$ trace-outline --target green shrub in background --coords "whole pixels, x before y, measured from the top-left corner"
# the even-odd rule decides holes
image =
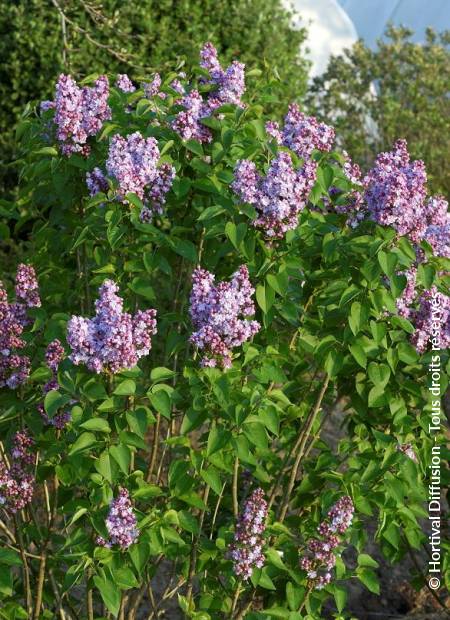
[[[69,71],[76,77],[91,72],[127,72],[135,76],[155,67],[162,68],[172,65],[179,57],[186,56],[190,62],[196,57],[199,46],[206,40],[212,40],[226,61],[236,57],[261,69],[268,63],[279,75],[279,97],[286,101],[297,99],[306,92],[307,62],[299,56],[299,47],[305,37],[305,30],[291,30],[290,15],[277,0],[143,0],[136,2],[116,0],[12,0],[3,4],[0,16],[0,92],[2,103],[0,126],[7,129],[0,134],[0,161],[4,170],[0,175],[0,190],[9,193],[17,185],[17,172],[11,162],[14,158],[13,133],[14,127],[27,102],[52,96],[56,77],[62,71]]]
[[[450,159],[450,147],[448,136],[450,125],[450,101],[448,96],[450,76],[449,32],[437,34],[428,29],[425,44],[417,44],[410,41],[412,33],[409,29],[389,27],[387,31],[387,39],[379,42],[376,50],[371,50],[360,41],[343,55],[332,58],[326,72],[314,80],[309,96],[309,104],[316,114],[332,120],[343,145],[354,159],[366,167],[372,163],[375,153],[389,149],[395,138],[406,138],[412,157],[426,160],[431,191],[448,193],[450,189],[450,173],[441,163]]]

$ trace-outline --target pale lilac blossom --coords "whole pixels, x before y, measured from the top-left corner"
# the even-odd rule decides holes
[[[264,566],[265,558],[263,551],[264,541],[263,535],[265,530],[268,511],[268,505],[265,499],[264,491],[258,487],[245,502],[242,510],[238,517],[235,530],[234,540],[229,549],[228,556],[233,562],[233,569],[236,576],[244,580],[248,580],[252,576],[253,570]]]
[[[75,365],[85,364],[89,370],[98,373],[107,371],[116,373],[123,369],[133,368],[141,357],[148,355],[151,348],[151,338],[156,332],[156,310],[138,311],[134,316],[123,311],[123,300],[117,295],[118,287],[112,280],[105,280],[99,290],[99,298],[95,303],[96,312],[94,318],[86,318],[78,316],[72,316],[67,326],[67,340],[72,350],[70,358]]]
[[[206,270],[199,268],[195,270],[192,277],[193,285],[190,300],[190,314],[195,330],[191,337],[191,342],[204,353],[201,363],[203,367],[213,367],[219,365],[225,368],[231,367],[232,357],[232,349],[241,345],[259,331],[260,327],[258,322],[246,318],[254,315],[255,309],[252,297],[254,290],[249,280],[247,266],[241,266],[233,275],[230,282],[221,282],[215,285],[215,276]]]

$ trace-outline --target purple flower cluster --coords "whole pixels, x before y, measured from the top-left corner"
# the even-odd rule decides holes
[[[307,204],[307,200],[316,179],[317,164],[313,161],[306,161],[300,169],[295,170],[292,163],[291,156],[286,152],[281,152],[272,162],[264,178],[259,174],[254,163],[248,160],[242,160],[237,163],[234,173],[234,180],[231,187],[239,199],[254,206],[258,213],[258,217],[254,220],[253,225],[262,229],[269,238],[280,238],[289,230],[295,229],[298,223],[298,216]]]
[[[306,160],[310,158],[314,149],[324,152],[330,152],[335,138],[335,132],[333,128],[323,123],[319,123],[315,117],[311,116],[307,116],[301,112],[298,105],[294,103],[289,106],[288,112],[285,117],[282,131],[277,122],[270,121],[266,126],[266,131],[270,135],[280,144],[289,148],[300,157]]]
[[[10,463],[0,461],[0,506],[2,506],[12,513],[22,510],[32,499],[35,480],[32,468],[34,461],[34,456],[30,449],[33,445],[33,441],[29,436],[26,431],[18,431],[14,437],[13,444],[10,454]]]
[[[99,298],[95,303],[95,317],[91,319],[73,315],[67,326],[67,340],[72,350],[70,358],[74,364],[78,365],[83,363],[92,371],[99,373],[103,371],[118,372],[123,369],[133,368],[141,357],[148,355],[151,348],[151,338],[156,332],[156,310],[137,311],[134,316],[123,311],[123,300],[117,295],[118,287],[112,280],[105,280],[99,290]]]
[[[54,121],[57,126],[57,138],[61,143],[62,152],[67,155],[78,152],[88,156],[90,147],[85,146],[88,138],[97,134],[105,121],[111,119],[111,111],[108,104],[109,90],[109,84],[107,76],[100,76],[96,81],[93,87],[79,87],[74,79],[69,75],[60,74],[56,88]]]
[[[200,53],[200,66],[210,73],[210,79],[207,83],[212,84],[214,88],[212,96],[219,105],[230,103],[239,106],[243,105],[241,99],[245,91],[245,65],[237,61],[233,61],[224,71],[222,68],[218,56],[218,52],[211,42],[207,42],[203,47]]]
[[[206,126],[201,123],[202,119],[210,116],[219,106],[229,103],[243,107],[241,99],[245,91],[245,65],[235,61],[224,70],[221,66],[218,57],[217,51],[211,43],[206,43],[200,53],[200,66],[209,73],[209,79],[204,81],[214,88],[204,97],[195,89],[184,95],[178,103],[185,109],[179,113],[172,124],[172,128],[185,140],[193,139],[202,142],[210,142],[212,138],[212,133]],[[181,85],[178,81],[175,85],[178,91]]]
[[[412,444],[408,443],[404,444],[398,444],[396,448],[397,450],[405,455],[415,462],[417,463],[418,459],[414,450],[412,446]]]
[[[0,280],[0,387],[6,386],[13,389],[24,383],[29,376],[30,364],[30,357],[20,354],[20,350],[25,347],[25,342],[21,336],[25,327],[30,322],[27,316],[27,309],[41,305],[35,272],[32,266],[21,264],[18,267],[15,284],[16,302],[12,303],[8,302],[7,294]]]
[[[95,167],[92,171],[86,173],[86,184],[88,188],[90,196],[93,196],[101,192],[105,193],[108,189],[108,183],[106,178],[102,171],[99,167]]]
[[[373,167],[363,180],[365,191],[364,195],[371,218],[379,224],[393,226],[399,235],[407,235],[413,242],[417,243],[422,239],[428,224],[424,215],[424,204],[426,196],[426,173],[424,163],[420,161],[410,161],[406,140],[397,140],[392,151],[379,154]]]
[[[437,331],[440,335],[439,348],[443,350],[450,347],[450,297],[439,292],[435,286],[431,289],[426,291],[420,296],[418,309],[411,312],[411,317],[415,327],[415,331],[411,338],[411,342],[420,354],[426,350]]]
[[[50,390],[59,390],[59,385],[57,379],[57,374],[58,368],[65,356],[64,348],[59,340],[55,338],[47,347],[45,357],[46,364],[52,372],[52,379],[46,383],[43,388],[44,397]],[[52,426],[58,430],[62,430],[72,418],[70,412],[62,412],[58,413],[51,418],[48,415],[45,410],[43,403],[39,403],[37,407],[40,414],[43,420],[46,425]]]
[[[307,543],[305,556],[301,558],[300,563],[301,568],[306,571],[309,581],[317,589],[321,589],[330,583],[332,578],[331,571],[336,563],[336,556],[335,552],[341,541],[339,535],[343,535],[350,526],[353,518],[354,508],[352,500],[349,496],[343,496],[329,511],[326,519],[319,524],[318,531],[320,538],[311,538]]]
[[[166,97],[165,93],[160,91],[162,81],[159,73],[155,73],[151,82],[142,84],[145,96],[149,99],[156,96],[160,97],[161,99],[165,99]]]
[[[137,522],[130,499],[128,490],[124,488],[120,488],[118,497],[113,500],[110,505],[110,510],[106,521],[106,525],[110,538],[106,540],[101,537],[97,537],[96,541],[99,546],[104,546],[109,548],[115,545],[119,546],[121,550],[125,550],[133,544],[139,536],[139,530],[137,527]]]
[[[197,268],[192,275],[193,285],[190,297],[190,313],[195,330],[190,339],[194,345],[205,353],[201,363],[205,367],[214,367],[218,364],[224,368],[229,368],[232,362],[231,353],[232,348],[239,346],[260,330],[259,322],[244,318],[255,314],[255,309],[252,297],[254,290],[249,280],[248,270],[246,266],[241,266],[233,275],[230,282],[221,282],[215,286],[215,276],[206,270]]]
[[[108,174],[118,182],[118,196],[123,202],[127,202],[126,194],[130,192],[135,193],[141,200],[145,202],[145,206],[141,213],[141,219],[148,222],[155,213],[161,213],[168,192],[175,176],[175,168],[168,164],[164,164],[158,168],[160,153],[157,142],[153,137],[143,138],[139,131],[125,137],[116,134],[111,140],[106,167]],[[91,193],[97,188],[102,189],[106,183],[100,169],[95,169],[87,179],[89,189]],[[147,198],[146,191],[148,191],[149,204],[146,202]]]
[[[116,81],[115,86],[123,92],[126,93],[131,93],[135,91],[136,89],[132,82],[127,74],[118,74],[117,77]]]
[[[233,567],[235,575],[245,580],[249,579],[253,572],[254,568],[262,568],[265,561],[265,557],[263,551],[265,524],[268,512],[268,506],[262,489],[258,487],[245,502],[243,509],[238,518],[234,536],[234,540],[229,549],[228,555],[233,562]]]
[[[401,295],[396,301],[398,313],[401,317],[409,318],[412,313],[412,304],[414,303],[416,296],[416,290],[417,268],[414,266],[403,272],[399,272],[399,275],[404,275],[407,280],[406,286]]]

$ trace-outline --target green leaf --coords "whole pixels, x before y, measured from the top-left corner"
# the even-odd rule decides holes
[[[128,288],[138,295],[144,298],[153,301],[157,298],[156,297],[155,292],[148,279],[141,277],[135,277],[132,282],[128,286]]]
[[[196,264],[198,261],[197,249],[195,245],[190,241],[186,239],[174,239],[173,241],[172,248],[176,253],[191,262]]]
[[[381,267],[383,271],[387,276],[391,278],[395,274],[395,270],[398,260],[397,256],[393,253],[382,251],[378,252],[378,260]]]
[[[365,304],[363,305],[359,302],[353,302],[350,313],[349,320],[349,325],[354,335],[356,336],[366,323],[368,318],[369,312],[368,308]]]
[[[268,312],[272,306],[275,300],[275,294],[274,290],[270,287],[266,287],[265,284],[259,284],[256,288],[256,295],[257,303],[265,315]]]
[[[108,423],[105,419],[98,417],[94,417],[81,424],[80,426],[85,429],[91,431],[95,431],[107,433],[111,433],[111,429]]]
[[[379,563],[369,555],[364,553],[358,555],[358,566],[364,567],[377,568],[379,565]]]
[[[198,142],[195,140],[189,140],[184,143],[186,144],[185,145],[186,149],[192,152],[201,157],[205,156],[204,155],[204,151],[202,146],[200,142]]]
[[[116,388],[113,393],[119,396],[130,396],[135,394],[136,390],[136,382],[131,379],[126,379],[120,383]]]
[[[397,349],[399,359],[407,364],[413,364],[417,362],[419,358],[419,356],[415,348],[410,344],[406,342],[400,342]]]
[[[216,495],[220,495],[222,491],[222,484],[219,473],[212,466],[207,469],[201,469],[200,475],[216,494]]]
[[[131,453],[129,448],[125,445],[121,444],[122,445],[114,445],[110,447],[109,452],[112,457],[119,466],[123,473],[128,474],[131,457]]]
[[[173,377],[175,374],[173,371],[167,368],[163,367],[157,367],[152,369],[150,376],[151,380],[154,382],[164,381],[168,379]]]
[[[0,547],[0,564],[11,566],[20,566],[22,563],[19,553],[11,549],[4,547]]]
[[[376,594],[380,594],[380,588],[378,579],[374,571],[373,571],[368,568],[358,568],[356,572],[358,579],[366,586],[368,590]]]
[[[133,492],[133,498],[140,499],[144,500],[153,498],[158,496],[162,494],[162,490],[158,486],[145,483],[143,483],[137,490]]]
[[[387,400],[385,390],[383,386],[375,385],[370,391],[368,397],[368,403],[369,407],[377,408],[382,407],[387,404]]]
[[[115,474],[117,473],[117,466],[115,462],[111,460],[110,453],[106,450],[101,453],[99,458],[95,461],[94,466],[98,473],[99,473],[111,484],[113,483]]]
[[[363,349],[359,344],[355,343],[355,344],[349,346],[349,349],[351,353],[354,358],[362,368],[366,368],[367,362],[367,357]]]
[[[240,246],[246,235],[247,227],[245,223],[241,223],[236,226],[233,222],[229,221],[225,227],[225,232],[228,237],[235,248],[239,250]]]
[[[121,592],[113,580],[111,575],[106,573],[106,572],[100,568],[99,575],[94,576],[93,580],[95,585],[99,591],[104,603],[110,612],[115,616],[117,616],[119,612],[121,601]]]
[[[169,394],[164,390],[157,390],[159,391],[147,393],[148,396],[153,407],[165,418],[170,419],[171,417],[171,400]]]
[[[231,433],[220,426],[212,426],[209,433],[208,437],[207,446],[207,455],[210,456],[218,451],[228,443],[231,437]]]
[[[371,362],[368,367],[368,375],[373,384],[380,387],[385,387],[389,381],[391,373],[389,366],[386,364],[378,364],[374,362]]]
[[[96,437],[93,433],[87,432],[83,432],[77,439],[72,446],[69,451],[69,455],[73,455],[78,454],[84,452],[88,450],[97,443]]]
[[[336,604],[337,609],[340,614],[345,607],[347,600],[347,591],[345,587],[337,584],[333,584],[333,593]]]
[[[337,375],[341,369],[343,365],[343,356],[341,352],[334,349],[328,353],[327,357],[325,361],[325,369],[327,373],[331,378]]]
[[[50,390],[46,395],[44,401],[44,407],[47,414],[51,417],[61,408],[70,402],[72,396],[68,395],[62,395],[56,390]]]

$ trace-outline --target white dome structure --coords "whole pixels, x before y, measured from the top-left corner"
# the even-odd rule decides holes
[[[298,28],[307,27],[307,38],[306,42],[307,56],[312,61],[311,76],[319,75],[325,70],[330,56],[339,54],[346,48],[351,47],[358,37],[355,27],[349,17],[336,0],[283,0],[283,4],[290,10],[294,11],[293,26]]]
[[[424,41],[426,28],[430,26],[437,31],[450,30],[450,0],[282,0],[283,4],[297,15],[293,19],[293,27],[306,27],[308,31],[306,45],[312,65],[311,76],[319,75],[325,70],[330,56],[339,54],[346,48],[350,47],[358,38],[362,38],[368,46],[374,48],[378,39],[382,37],[389,23],[399,26],[403,25],[414,31],[413,41],[420,42]]]

